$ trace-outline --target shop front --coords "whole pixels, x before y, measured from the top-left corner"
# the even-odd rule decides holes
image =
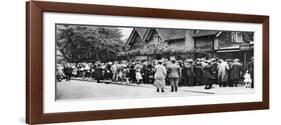
[[[242,64],[243,64],[243,68],[244,70],[247,69],[247,65],[250,60],[251,60],[253,56],[254,58],[254,48],[253,44],[242,44],[244,45],[240,45],[236,47],[230,48],[221,48],[215,52],[217,53],[214,55],[218,58],[224,59],[230,61],[234,59],[239,59]]]

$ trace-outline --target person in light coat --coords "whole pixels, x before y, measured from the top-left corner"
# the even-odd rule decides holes
[[[61,82],[64,76],[65,76],[64,71],[63,73],[64,67],[61,65],[57,64],[56,70],[57,70],[56,74],[56,78],[58,79],[55,79],[59,82]]]
[[[113,65],[111,67],[111,72],[113,73],[112,77],[112,81],[116,82],[117,81],[118,73],[118,63],[116,60]]]
[[[221,86],[225,87],[226,85],[226,83],[228,79],[228,73],[229,67],[227,63],[227,62],[222,59],[219,61],[221,62],[218,67],[218,78],[220,85],[218,86],[223,87]]]
[[[161,88],[161,92],[164,92],[165,86],[165,80],[167,71],[165,67],[164,65],[163,67],[163,62],[161,61],[160,60],[156,66],[155,65],[155,69],[154,80],[155,78],[154,83],[154,84],[156,87],[158,93]]]

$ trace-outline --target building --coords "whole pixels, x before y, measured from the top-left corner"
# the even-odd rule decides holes
[[[193,58],[191,54],[186,54],[192,52],[194,49],[194,45],[192,35],[192,30],[172,29],[148,28],[134,28],[127,42],[128,47],[129,45],[129,50],[124,54],[123,55],[129,56],[130,59],[139,60],[149,60],[153,59],[170,58],[177,58],[173,56],[178,55],[177,59],[178,58]]]
[[[195,47],[195,49],[201,52],[199,53],[194,57],[201,58],[203,57],[208,58],[222,58],[227,60],[232,61],[232,59],[239,59],[246,67],[246,63],[253,57],[254,44],[253,40],[254,41],[253,37],[254,33],[252,32],[248,32],[228,31],[193,31],[195,32],[193,35]]]
[[[218,48],[216,51],[215,56],[221,58],[228,59],[232,59],[236,58],[240,60],[244,65],[244,68],[247,68],[247,64],[251,59],[254,55],[254,33],[252,32],[238,32],[224,31],[226,32],[222,32],[219,36]]]
[[[220,39],[219,37],[222,32],[220,31],[211,31],[203,30],[205,31],[199,30],[194,30],[192,35],[194,42],[194,48],[199,52],[195,54],[195,58],[214,58],[216,50],[218,50],[219,46],[218,48],[219,39]]]
[[[183,60],[187,59],[206,58],[219,58],[232,59],[236,58],[240,59],[244,63],[250,59],[253,55],[253,33],[249,32],[220,31],[202,30],[195,30],[173,29],[149,28],[134,28],[127,42],[127,44],[129,47],[128,51],[121,54],[126,56],[130,59],[137,60],[146,60],[166,58],[169,59],[173,58]]]

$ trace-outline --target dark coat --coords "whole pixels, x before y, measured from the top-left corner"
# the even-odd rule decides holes
[[[64,73],[67,75],[71,75],[73,70],[71,67],[65,67],[64,69]]]
[[[97,67],[95,71],[95,76],[97,80],[101,80],[103,77],[102,69],[99,67]]]
[[[136,81],[134,80],[136,80],[135,75],[136,77],[135,72],[134,65],[131,65],[129,71],[129,76],[130,80]]]
[[[186,73],[188,77],[190,77],[194,76],[194,72],[192,67],[187,67],[187,73]]]
[[[203,83],[207,84],[208,83],[213,81],[211,81],[213,77],[213,69],[211,65],[208,65],[204,67],[203,72],[202,79],[203,77]]]
[[[242,70],[242,65],[239,63],[233,63],[230,68],[230,79],[233,80],[239,80],[241,78],[241,74],[243,69]]]
[[[105,70],[104,75],[104,79],[111,79],[113,75],[112,71],[110,70],[111,68],[111,66],[107,66],[107,68]]]
[[[196,64],[194,67],[195,80],[197,84],[201,84],[202,80],[202,76],[203,72],[201,64]]]
[[[146,66],[144,66],[141,71],[141,73],[144,75],[142,76],[143,78],[144,83],[148,83],[149,75],[148,67]]]
[[[254,63],[252,61],[248,63],[248,72],[252,75],[253,75],[254,69]]]

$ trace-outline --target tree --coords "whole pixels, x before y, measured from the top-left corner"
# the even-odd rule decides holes
[[[56,36],[57,46],[60,51],[64,57],[68,62],[85,62],[106,61],[110,61],[115,60],[117,56],[116,55],[125,48],[125,44],[121,41],[122,34],[118,28],[108,27],[87,26],[67,25],[56,25]]]

